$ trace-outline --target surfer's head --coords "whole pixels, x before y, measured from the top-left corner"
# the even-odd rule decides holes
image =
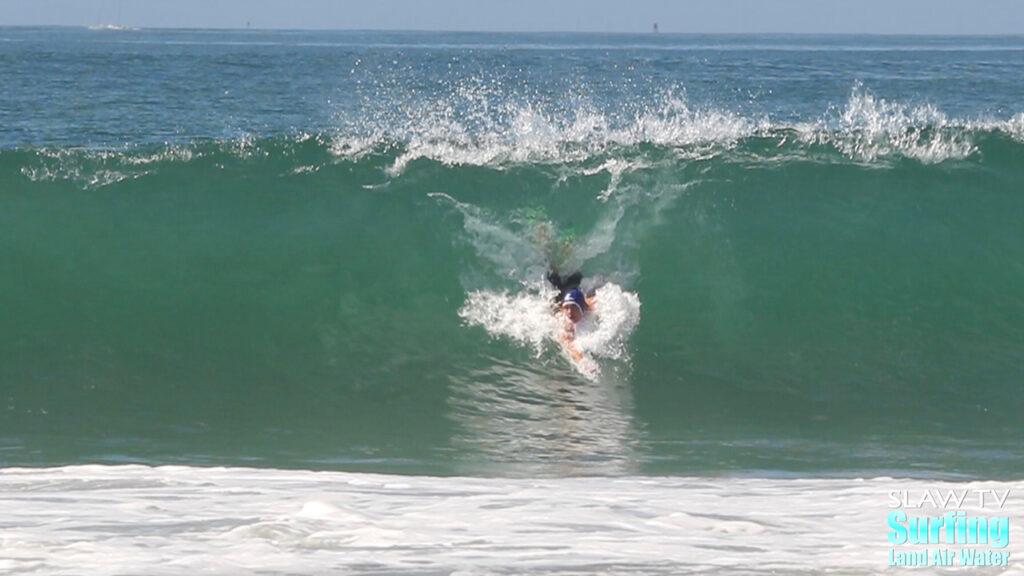
[[[586,306],[586,301],[582,292],[578,288],[574,288],[567,291],[564,295],[560,303],[560,307],[567,315],[571,321],[578,322],[582,319]]]

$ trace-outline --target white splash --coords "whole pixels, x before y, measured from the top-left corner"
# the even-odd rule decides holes
[[[338,156],[355,159],[369,150],[380,149],[399,143],[403,150],[388,171],[393,176],[403,173],[409,163],[419,159],[429,159],[449,166],[460,165],[485,166],[501,169],[524,163],[549,164],[581,163],[615,149],[629,148],[647,144],[679,149],[718,147],[727,148],[764,128],[764,122],[751,120],[727,111],[691,108],[678,90],[667,90],[649,103],[629,103],[626,110],[604,110],[582,95],[568,94],[548,102],[533,96],[521,97],[493,87],[470,82],[454,86],[446,96],[412,101],[378,111],[381,100],[367,101],[368,110],[361,110],[357,120],[339,118],[340,127],[330,148]]]
[[[950,160],[967,158],[977,150],[972,140],[972,130],[968,124],[952,120],[930,104],[916,105],[890,101],[876,96],[858,84],[853,89],[846,106],[840,113],[836,124],[825,121],[815,125],[804,125],[795,127],[806,141],[829,144],[853,160],[871,163],[883,158],[902,157],[911,158],[926,164],[935,164]]]
[[[1005,123],[1005,130],[1011,137],[1020,142],[1024,142],[1024,111],[1014,116]]]
[[[458,314],[467,324],[482,327],[493,337],[503,337],[533,348],[536,355],[540,356],[549,341],[554,341],[561,328],[561,322],[556,315],[552,302],[552,292],[525,291],[513,294],[486,290],[477,290],[468,293],[464,304]]]
[[[927,165],[968,158],[978,150],[975,140],[986,132],[1003,132],[1018,140],[1024,140],[1022,113],[1003,120],[952,118],[931,103],[894,101],[877,95],[857,82],[845,102],[838,102],[818,119],[778,121],[767,116],[744,115],[712,104],[690,104],[683,89],[675,86],[658,94],[620,103],[615,108],[603,107],[585,95],[571,93],[556,97],[512,93],[478,82],[467,82],[454,86],[446,96],[402,101],[402,105],[378,110],[393,96],[374,101],[353,120],[343,120],[330,148],[339,157],[358,158],[368,151],[395,148],[402,150],[389,169],[389,175],[398,176],[415,160],[428,159],[449,166],[482,166],[502,170],[520,164],[571,166],[574,173],[593,174],[595,163],[613,179],[600,199],[605,201],[615,193],[624,173],[644,168],[645,144],[670,151],[680,159],[705,158],[730,152],[744,139],[766,137],[784,145],[793,133],[805,143],[826,145],[855,162],[874,163],[895,158],[911,158]]]
[[[575,345],[583,352],[598,358],[621,359],[628,357],[628,339],[639,322],[641,303],[636,293],[626,291],[616,284],[610,283],[597,288],[595,292],[595,304],[593,309],[576,327]]]
[[[533,289],[515,293],[480,290],[470,292],[458,315],[468,324],[482,327],[493,337],[506,338],[523,345],[532,347],[538,358],[548,347],[561,349],[560,335],[564,333],[563,321],[552,303],[553,290]],[[599,359],[628,359],[628,340],[640,319],[640,301],[637,294],[625,291],[613,282],[595,289],[595,306],[575,327],[574,345],[583,355],[583,359],[573,364],[584,376],[594,379],[600,374]]]

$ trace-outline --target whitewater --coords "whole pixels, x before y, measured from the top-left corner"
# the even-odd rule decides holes
[[[1004,513],[1020,515],[1021,483],[946,483],[877,478],[871,480],[648,477],[549,479],[449,478],[268,470],[80,466],[45,470],[7,469],[0,476],[4,558],[0,565],[11,573],[81,574],[154,574],[258,572],[268,574],[360,573],[365,574],[827,574],[873,574],[887,571],[886,517],[892,492],[1010,490]],[[1024,566],[1012,552],[1010,564],[989,573],[1020,574]],[[1019,542],[1023,535],[1019,523],[1011,521],[1008,539]],[[957,566],[929,573],[960,573]]]

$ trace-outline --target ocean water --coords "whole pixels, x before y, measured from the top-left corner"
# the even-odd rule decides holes
[[[870,573],[895,570],[887,553],[922,549],[886,541],[892,491],[1010,491],[1003,506],[975,502],[972,514],[1009,515],[1009,565],[984,572],[1018,574],[1024,398],[1024,39],[1017,37],[725,36],[142,30],[0,28],[0,567],[12,573],[239,573],[309,574]],[[560,348],[544,272],[582,270],[599,304],[578,331],[584,362],[576,366]],[[950,506],[922,506],[933,517]]]

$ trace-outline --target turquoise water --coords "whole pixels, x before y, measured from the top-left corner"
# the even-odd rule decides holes
[[[1024,72],[1024,42],[1019,38],[523,35],[415,33],[132,31],[0,29],[0,325],[0,466],[126,463],[292,467],[367,472],[491,475],[735,475],[1020,478],[1024,344]],[[581,376],[515,298],[541,300],[546,256],[639,298],[639,319],[616,358],[594,352],[600,376]],[[473,316],[475,301],[511,310],[501,321]]]

